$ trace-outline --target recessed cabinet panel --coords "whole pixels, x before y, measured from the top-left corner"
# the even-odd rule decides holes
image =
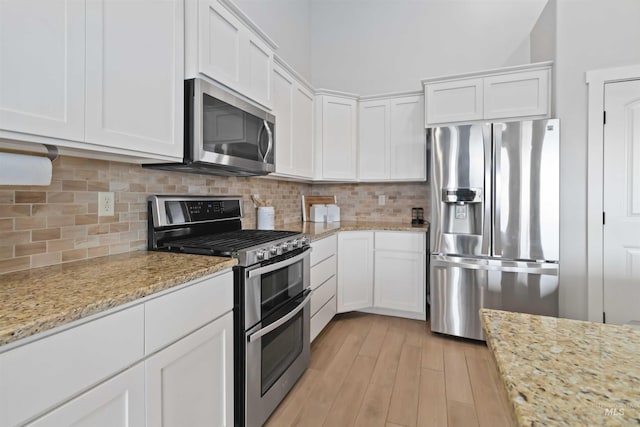
[[[86,142],[167,156],[182,157],[183,149],[182,121],[183,89],[183,1],[167,1],[141,0],[130,2],[95,0],[87,3],[86,114]]]
[[[373,253],[374,233],[370,231],[355,231],[353,232],[340,232],[338,236],[338,275],[337,312],[345,312],[373,306]]]
[[[293,132],[292,136],[293,150],[293,164],[295,167],[295,174],[300,177],[309,178],[313,177],[313,167],[314,163],[313,150],[313,111],[314,99],[312,94],[298,85],[296,85],[293,96],[293,109],[292,113],[293,121]]]
[[[200,0],[200,71],[226,85],[232,87],[240,83],[240,55],[241,41],[240,22],[234,17],[215,0]]]
[[[84,140],[84,73],[85,51],[85,2],[81,0],[53,1],[49,0],[28,1],[19,0],[2,0],[0,4],[0,129],[79,141]]]
[[[409,180],[426,179],[426,139],[424,127],[422,121],[422,113],[424,109],[424,96],[414,96],[395,99],[390,100],[390,178],[397,180],[404,179]]]
[[[358,175],[360,180],[381,180],[389,177],[390,138],[390,104],[389,100],[375,101],[364,101],[360,102],[359,129],[359,149],[358,158],[359,164]]]
[[[426,255],[423,251],[419,253],[383,251],[376,250],[375,257],[374,307],[418,313],[425,313],[425,269]]]
[[[293,97],[294,85],[293,80],[287,73],[276,67],[273,74],[273,112],[276,116],[278,135],[277,133],[275,154],[276,172],[286,174],[295,174],[295,169],[293,159],[292,118]]]
[[[145,381],[144,364],[140,363],[104,383],[99,385],[31,423],[26,425],[30,427],[58,427],[62,426],[85,427],[119,427],[142,426],[146,425],[145,414]]]
[[[260,42],[257,38],[253,37],[248,40],[248,54],[249,64],[247,71],[249,75],[247,80],[249,88],[249,92],[259,101],[265,105],[271,105],[271,101],[270,84],[269,80],[271,75],[272,61],[272,55],[267,46]]]
[[[335,179],[356,180],[356,149],[357,103],[355,99],[348,99],[339,97],[323,96],[322,101],[322,179]]]
[[[545,115],[548,111],[549,96],[548,79],[549,71],[541,70],[500,75],[492,76],[484,78],[484,119],[490,119],[507,118],[512,117]]]
[[[184,426],[218,426],[233,427],[233,313],[228,314],[196,331],[146,360],[147,394],[147,425],[152,426],[179,427]]]
[[[468,79],[449,82],[427,84],[426,89],[426,120],[427,124],[445,123],[453,122],[479,120],[483,118],[483,79]]]

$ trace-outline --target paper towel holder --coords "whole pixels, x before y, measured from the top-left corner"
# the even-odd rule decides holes
[[[47,150],[47,157],[51,160],[49,161],[54,162],[59,156],[59,152],[57,147],[53,145],[45,144],[43,144]]]

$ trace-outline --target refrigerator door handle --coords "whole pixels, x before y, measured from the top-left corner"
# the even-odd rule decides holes
[[[501,165],[502,136],[504,124],[496,122],[493,126],[492,163],[492,186],[493,196],[491,206],[491,219],[492,223],[491,238],[492,246],[491,255],[493,256],[502,253],[502,245],[499,237],[501,220],[501,192]]]
[[[437,255],[433,255],[431,259],[431,265],[443,267],[452,266],[465,269],[495,271],[515,273],[554,275],[558,275],[558,264],[552,263],[541,263],[521,261],[504,261],[456,257],[452,257]]]
[[[493,250],[492,233],[493,225],[494,221],[493,216],[493,197],[494,193],[493,180],[493,143],[492,139],[493,125],[489,124],[485,124],[483,128],[484,151],[485,163],[484,189],[485,193],[483,203],[483,218],[484,222],[482,231],[483,235],[482,242],[482,254],[491,255]]]

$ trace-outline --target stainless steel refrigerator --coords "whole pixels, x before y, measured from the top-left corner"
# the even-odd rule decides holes
[[[430,293],[432,331],[479,340],[484,339],[479,312],[481,307],[553,316],[558,316],[559,222],[559,123],[557,119],[453,126],[427,129],[427,141],[430,153],[431,218]]]

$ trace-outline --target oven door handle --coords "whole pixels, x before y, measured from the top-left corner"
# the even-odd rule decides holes
[[[299,305],[294,309],[286,315],[276,321],[248,336],[248,341],[252,342],[271,332],[284,324],[291,319],[301,311],[310,300],[312,293],[310,292]]]
[[[305,257],[309,256],[310,252],[308,249],[302,253],[296,256],[287,259],[280,262],[263,267],[248,271],[248,278],[251,278],[277,270],[289,265],[293,264],[298,261]]]

